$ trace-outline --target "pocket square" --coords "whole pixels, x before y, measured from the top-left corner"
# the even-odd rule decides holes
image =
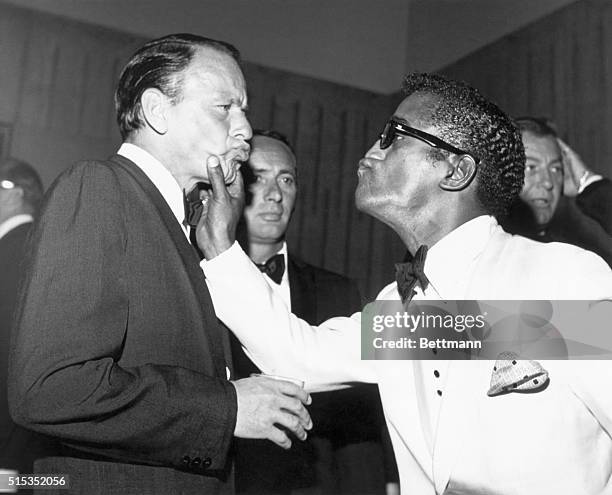
[[[491,378],[490,387],[487,393],[488,396],[494,396],[509,392],[517,391],[526,392],[534,392],[542,389],[547,386],[549,379],[548,371],[544,369],[539,362],[532,360],[521,360],[518,354],[509,351],[498,354]]]

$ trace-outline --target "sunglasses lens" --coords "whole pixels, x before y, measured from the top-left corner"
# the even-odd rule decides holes
[[[391,144],[393,140],[394,136],[394,130],[390,122],[387,122],[380,136],[380,149],[384,149],[388,148]]]

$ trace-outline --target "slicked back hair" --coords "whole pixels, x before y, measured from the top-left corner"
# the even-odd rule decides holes
[[[476,195],[479,202],[488,213],[498,217],[503,216],[518,196],[523,186],[525,155],[520,132],[516,125],[503,111],[474,88],[463,82],[451,80],[435,74],[416,73],[406,76],[401,89],[406,97],[416,92],[431,95],[434,99],[434,105],[430,113],[425,117],[428,123],[439,129],[438,136],[456,147],[472,154],[480,160],[476,177],[477,185]]]
[[[0,181],[5,180],[10,181],[23,190],[23,202],[32,209],[34,213],[39,209],[44,193],[42,181],[37,171],[29,164],[21,160],[14,158],[5,158],[0,161]]]
[[[295,157],[295,151],[289,140],[285,135],[280,132],[274,130],[270,130],[255,129],[253,132],[253,138],[259,136],[271,138],[281,142],[287,146]]]
[[[521,132],[529,132],[538,137],[549,137],[558,138],[558,133],[555,125],[552,121],[545,117],[525,116],[514,118],[515,123]]]
[[[229,43],[191,34],[182,34],[169,35],[149,42],[136,51],[126,65],[121,73],[115,94],[115,104],[116,116],[121,136],[124,140],[134,131],[144,126],[141,103],[141,97],[146,89],[155,88],[171,99],[173,103],[179,102],[182,96],[183,75],[193,58],[199,47],[208,47],[230,56],[239,63],[240,55],[237,49]]]

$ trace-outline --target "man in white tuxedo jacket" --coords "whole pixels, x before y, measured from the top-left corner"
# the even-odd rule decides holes
[[[548,386],[529,392],[488,396],[494,361],[361,361],[359,330],[362,314],[328,320],[314,330],[289,312],[234,240],[227,226],[238,213],[240,188],[226,189],[218,175],[213,176],[215,190],[197,238],[207,258],[204,268],[217,315],[235,332],[257,364],[267,372],[304,379],[312,390],[355,381],[378,382],[399,469],[402,494],[594,494],[612,493],[612,364],[608,361],[543,361],[549,376]],[[404,98],[377,141],[359,163],[356,206],[395,229],[413,256],[422,244],[429,247],[423,270],[429,282],[416,287],[415,299],[500,299],[612,299],[612,273],[601,257],[579,248],[561,243],[544,244],[505,233],[495,220],[519,194],[523,181],[524,153],[520,133],[504,113],[469,86],[432,75],[414,74],[404,79]],[[400,299],[396,282],[382,289],[377,299]]]

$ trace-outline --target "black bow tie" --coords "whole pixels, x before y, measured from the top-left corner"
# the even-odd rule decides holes
[[[424,273],[424,264],[428,247],[422,244],[417,251],[412,261],[410,262],[399,263],[395,264],[396,274],[396,280],[399,294],[403,303],[409,302],[416,293],[414,289],[418,282],[423,292],[428,287],[429,282]]]
[[[189,193],[185,193],[183,197],[184,199],[185,217],[184,224],[192,227],[196,227],[202,214],[203,206],[200,197],[200,190],[196,185]]]
[[[280,284],[284,273],[285,267],[284,254],[275,254],[272,258],[268,259],[265,263],[257,264],[256,265],[262,273],[264,273],[270,277],[276,284]]]

